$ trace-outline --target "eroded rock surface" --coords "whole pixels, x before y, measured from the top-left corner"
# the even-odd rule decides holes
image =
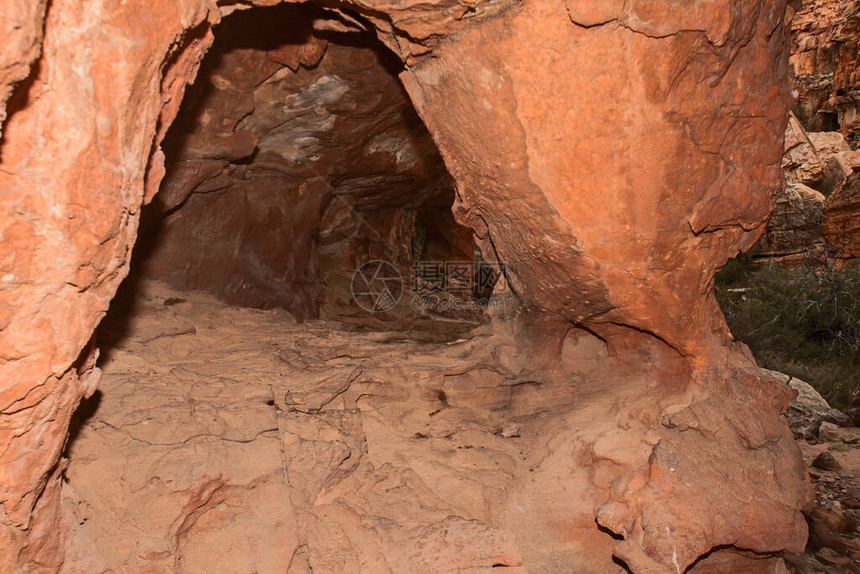
[[[782,161],[782,165],[786,180],[792,183],[800,183],[814,188],[820,186],[825,180],[825,163],[813,145],[808,134],[796,116],[791,113],[785,136],[785,150]]]
[[[822,208],[826,200],[823,194],[801,183],[788,183],[785,190],[776,200],[765,231],[759,243],[761,256],[788,258],[792,256],[808,257],[823,250],[824,243],[821,230],[822,220]]]
[[[127,333],[124,343],[109,352],[97,405],[88,413],[71,448],[64,504],[79,525],[76,554],[64,567],[68,572],[149,569],[160,572],[256,571],[261,572],[451,572],[504,566],[510,572],[607,571],[614,541],[597,530],[593,517],[601,499],[591,485],[595,482],[605,489],[621,468],[615,463],[584,465],[598,436],[611,445],[618,421],[586,424],[590,404],[608,405],[624,396],[599,393],[598,366],[610,366],[598,340],[570,343],[569,359],[596,351],[605,361],[593,361],[592,369],[563,377],[509,371],[494,357],[511,352],[510,342],[484,334],[447,345],[389,334],[342,331],[347,326],[313,321],[299,325],[286,312],[229,308],[209,296],[176,292],[158,284],[147,284],[138,315],[122,328],[123,317],[112,317],[111,327]],[[569,389],[578,386],[590,389],[586,404],[572,402]],[[512,422],[520,427],[517,438],[503,436],[501,429]]]
[[[201,484],[192,472],[171,486],[135,482],[175,510],[160,516],[162,526],[141,559],[193,566],[209,559],[201,550],[232,539],[220,526],[242,504],[260,507],[260,496],[289,492],[295,523],[279,524],[277,532],[300,543],[293,559],[333,571],[391,559],[391,568],[428,560],[440,569],[543,563],[544,541],[562,539],[562,560],[594,560],[594,573],[613,568],[612,553],[634,572],[678,572],[715,547],[737,546],[758,554],[802,549],[807,530],[799,511],[805,498],[804,470],[783,416],[789,394],[731,340],[711,292],[714,269],[757,240],[782,181],[779,166],[789,97],[785,2],[721,0],[689,6],[676,0],[592,3],[410,1],[394,4],[347,2],[313,26],[333,30],[372,29],[406,66],[400,75],[456,183],[455,213],[484,243],[488,260],[502,261],[523,313],[500,317],[499,330],[516,332],[510,349],[493,353],[476,341],[466,354],[491,358],[472,369],[460,362],[437,378],[415,379],[418,365],[382,391],[353,371],[360,368],[346,347],[333,356],[314,344],[313,375],[301,380],[311,391],[284,401],[275,436],[270,411],[253,385],[239,394],[262,426],[222,435],[219,418],[180,419],[202,432],[201,448],[212,448]],[[129,266],[141,205],[154,197],[165,173],[162,141],[213,37],[213,26],[240,6],[233,2],[127,2],[52,0],[45,19],[41,53],[18,107],[4,124],[0,185],[2,248],[0,256],[0,519],[0,570],[52,571],[88,552],[87,539],[63,508],[63,451],[71,416],[81,398],[95,392],[99,376],[92,334]],[[271,460],[217,477],[225,440],[248,445],[249,452],[281,450],[302,479],[285,486]],[[102,433],[118,448],[137,448],[139,440],[175,446],[196,440],[183,431],[147,433],[145,422],[116,411],[105,418],[129,429]],[[219,374],[192,372],[181,385],[201,380],[212,389],[163,396],[183,406],[164,409],[165,421],[202,399],[214,411],[229,368],[218,364]],[[397,499],[398,486],[413,479],[401,460],[434,460],[437,444],[449,467],[417,498]],[[201,159],[235,161],[265,141],[251,129],[194,150]],[[387,395],[388,388],[438,406],[441,388],[455,405],[431,417]],[[271,61],[290,70],[317,57],[303,50],[278,52]],[[522,415],[521,439],[494,435],[498,424]],[[540,528],[521,518],[528,511],[561,518]],[[27,62],[39,51],[15,47],[4,61]],[[553,371],[535,398],[528,374]],[[452,426],[465,428],[461,450],[444,441]],[[345,387],[332,376],[347,368],[349,386],[327,403],[325,393]],[[365,451],[360,436],[386,437],[374,450]],[[442,552],[464,538],[486,542]],[[84,530],[111,517],[94,511]],[[595,517],[623,541],[596,530]],[[4,90],[26,72],[0,78]],[[400,515],[405,507],[423,518],[417,522]],[[255,549],[268,543],[255,537],[244,548]],[[395,517],[409,526],[404,530],[387,526]],[[153,363],[140,369],[170,377]],[[521,453],[514,440],[535,441]],[[541,469],[547,452],[559,455]],[[359,346],[351,333],[343,345]],[[515,486],[500,494],[498,482]]]
[[[605,26],[583,27],[571,15],[580,2],[569,2],[566,11],[541,2],[459,34],[456,42],[445,43],[402,78],[458,184],[457,216],[480,235],[490,233],[499,259],[511,262],[512,285],[531,308],[584,323],[599,333],[626,325],[652,333],[684,352],[698,353],[725,333],[710,293],[712,276],[700,270],[722,264],[726,257],[752,245],[760,234],[773,197],[782,187],[780,163],[788,82],[766,81],[752,70],[788,71],[778,54],[787,38],[781,29],[785,6],[746,2],[735,20],[719,5],[683,16],[680,8],[655,21],[656,5],[644,3],[616,9]],[[582,55],[573,74],[562,54],[571,50]],[[480,142],[461,137],[461,133],[485,132]],[[617,62],[612,76],[606,73],[605,61]],[[525,219],[542,222],[541,227],[520,225]],[[704,103],[716,100],[728,102],[720,109]],[[662,300],[673,300],[672,310],[660,309]],[[738,121],[734,114],[748,115],[754,119]],[[630,232],[613,237],[618,226]],[[739,83],[749,88],[740,93],[734,90]],[[710,50],[708,39],[721,46]],[[685,166],[681,178],[675,166]]]
[[[7,115],[7,103],[18,85],[31,75],[31,66],[40,54],[43,35],[43,23],[48,0],[16,0],[11,2],[7,2],[0,6],[0,32],[5,40],[0,50],[0,141],[2,141],[2,127]],[[13,111],[19,108],[26,102],[21,101],[12,103]],[[22,92],[27,88],[26,84],[22,87]]]
[[[140,249],[142,272],[180,288],[205,289],[232,303],[255,307],[284,307],[300,318],[319,316],[321,303],[334,316],[349,298],[349,279],[364,261],[385,260],[400,268],[401,275],[409,277],[412,259],[472,260],[472,231],[456,225],[449,209],[454,197],[453,184],[432,141],[392,69],[401,65],[368,34],[315,34],[312,25],[327,13],[305,6],[285,5],[232,15],[219,29],[218,38],[166,141],[168,175],[152,207],[147,208]],[[416,231],[430,228],[429,239],[415,244]]]
[[[786,413],[786,417],[791,428],[796,437],[806,439],[818,437],[819,430],[823,423],[834,424],[841,426],[849,426],[853,421],[844,413],[837,409],[832,408],[823,397],[811,385],[804,381],[776,371],[767,372],[794,390],[798,394],[790,403]]]
[[[408,338],[390,333],[356,333],[339,324],[310,321],[298,325],[286,312],[229,308],[208,295],[176,292],[160,284],[146,282],[135,317],[112,316],[105,334],[124,333],[123,342],[110,350],[98,396],[85,408],[71,448],[62,508],[75,536],[62,571],[228,572],[457,572],[487,569],[515,572],[623,572],[611,562],[615,541],[598,530],[594,517],[614,527],[633,518],[616,503],[605,505],[606,496],[635,496],[650,518],[676,530],[686,511],[656,508],[638,488],[650,481],[636,469],[650,457],[650,478],[670,483],[679,505],[691,505],[689,487],[707,477],[711,494],[693,509],[702,519],[726,504],[727,486],[744,490],[745,503],[772,517],[782,512],[768,497],[768,476],[751,489],[738,475],[773,455],[770,464],[792,464],[793,441],[780,440],[752,455],[763,460],[736,461],[727,451],[707,452],[705,435],[715,422],[699,418],[698,429],[679,434],[671,428],[688,425],[702,410],[680,411],[661,425],[658,400],[682,400],[684,385],[668,390],[646,372],[632,374],[626,361],[608,356],[604,343],[582,331],[567,338],[558,370],[524,370],[513,339],[489,329],[443,344],[431,333],[414,333]],[[764,531],[754,534],[730,519],[719,534],[764,551]],[[769,561],[730,554],[703,562],[704,573],[717,562],[761,567]],[[801,485],[794,504],[806,495]]]
[[[860,221],[857,216],[860,206],[860,168],[847,178],[837,187],[824,204],[823,213],[822,232],[828,248],[834,256],[846,259],[860,257]]]
[[[860,152],[851,149],[842,134],[835,132],[807,132],[795,115],[791,113],[785,136],[785,151],[782,162],[787,184],[785,189],[776,199],[764,233],[753,252],[758,257],[775,259],[790,263],[843,258],[842,249],[834,241],[838,232],[840,243],[850,243],[853,232],[845,222],[856,215],[856,206],[845,204],[844,191],[834,195],[835,190],[842,189],[855,169],[860,169]],[[835,209],[823,209],[826,202],[840,206]],[[828,229],[829,242],[825,244],[823,232]]]
[[[860,93],[860,51],[857,46],[860,35],[860,3],[856,0],[807,0],[802,3],[792,22],[793,35],[791,60],[801,97],[797,109],[802,112],[803,120],[811,131],[840,131],[856,145],[860,131],[858,120],[858,97]]]

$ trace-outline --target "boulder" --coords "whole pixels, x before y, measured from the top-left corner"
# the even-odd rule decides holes
[[[841,184],[853,171],[855,167],[860,167],[860,152],[852,150],[841,133],[837,132],[809,132],[807,136],[824,168],[824,175],[823,179],[817,188],[826,193],[830,192]]]
[[[847,177],[833,192],[824,203],[822,211],[822,235],[829,254],[834,257],[845,259],[854,258],[860,256],[860,169]]]
[[[807,132],[796,116],[792,112],[785,134],[785,148],[782,163],[787,183],[800,183],[827,194],[841,183],[856,167],[860,166],[860,152],[851,149],[844,136],[838,132]]]
[[[825,442],[833,443],[860,444],[860,430],[853,428],[842,428],[830,422],[822,422],[819,427],[818,438]]]
[[[809,438],[818,437],[820,428],[824,424],[829,424],[836,428],[840,425],[849,425],[852,421],[849,417],[837,409],[831,407],[819,392],[809,384],[801,380],[779,372],[766,370],[770,374],[797,392],[796,398],[790,402],[785,416],[796,438]]]
[[[822,245],[821,227],[822,207],[825,201],[823,194],[801,183],[788,183],[784,192],[777,197],[765,231],[759,243],[763,255],[774,256],[784,256],[807,252]]]
[[[841,151],[822,157],[825,164],[825,179],[823,185],[825,189],[833,190],[843,182],[856,168],[860,167],[860,152],[853,150]]]
[[[813,187],[820,185],[825,180],[825,167],[824,163],[810,140],[809,136],[796,116],[791,112],[785,134],[785,149],[782,161],[782,165],[786,180],[790,183],[798,183]]]
[[[810,142],[818,154],[823,155],[833,155],[837,153],[851,150],[843,135],[837,132],[808,132],[807,135]]]
[[[828,451],[822,451],[812,462],[812,466],[823,470],[832,471],[838,471],[842,469],[842,465],[837,461],[833,454]]]

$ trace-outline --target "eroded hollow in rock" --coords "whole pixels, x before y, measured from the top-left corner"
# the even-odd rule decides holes
[[[325,11],[311,6],[285,5],[242,12],[225,19],[165,141],[167,175],[153,203],[145,208],[135,260],[138,274],[161,280],[180,290],[197,289],[213,293],[227,303],[257,308],[285,308],[299,320],[319,317],[384,329],[400,328],[439,314],[474,326],[480,319],[481,309],[470,300],[475,293],[459,293],[463,305],[456,311],[426,304],[421,314],[410,308],[416,276],[452,261],[470,263],[477,257],[471,230],[456,224],[451,211],[455,188],[440,155],[396,75],[403,65],[369,33],[333,33]],[[402,278],[402,292],[393,287],[392,301],[378,301],[385,313],[365,309],[375,301],[353,298],[355,271],[371,260],[391,263],[383,269]],[[363,271],[368,278],[379,268],[370,266]],[[386,309],[397,298],[401,305]]]
[[[414,306],[413,270],[424,269],[423,284],[431,293],[468,303],[490,294],[474,276],[465,293],[446,284],[439,294],[432,284],[437,263],[458,263],[477,271],[485,263],[469,229],[457,225],[450,211],[455,187],[435,146],[396,77],[397,66],[370,36],[312,32],[318,9],[288,6],[239,13],[225,19],[165,143],[167,174],[158,195],[145,210],[132,273],[99,329],[103,374],[99,392],[77,412],[68,449],[64,499],[86,557],[74,555],[67,563],[92,571],[153,569],[181,572],[259,571],[380,572],[453,571],[468,567],[520,567],[524,560],[513,530],[538,550],[527,556],[530,564],[574,563],[588,544],[596,564],[610,561],[612,541],[594,525],[594,492],[566,501],[563,493],[519,493],[526,482],[553,483],[559,468],[536,469],[545,455],[538,423],[549,406],[571,408],[570,378],[535,381],[512,342],[474,329],[488,321],[479,304],[452,309]],[[386,261],[404,280],[401,302],[376,314],[360,305],[354,294],[354,271],[366,261]],[[536,543],[551,536],[554,522],[542,518],[553,506],[574,517],[577,542],[558,547]],[[604,345],[592,337],[578,344],[569,342],[568,354],[605,357]],[[557,456],[568,467],[588,452],[583,440]],[[565,432],[551,425],[548,434],[565,444]],[[518,443],[523,424],[529,424],[529,442]],[[517,506],[502,504],[516,490]]]
[[[230,14],[240,3],[122,3],[110,11],[82,10],[71,2],[52,2],[33,100],[4,126],[3,200],[13,217],[15,274],[7,276],[3,376],[8,378],[2,460],[9,461],[1,535],[14,543],[0,564],[55,564],[70,572],[451,572],[507,567],[534,572],[621,572],[620,560],[633,572],[680,572],[716,547],[759,572],[774,552],[802,550],[805,537],[803,463],[782,417],[789,393],[731,342],[710,292],[712,271],[729,255],[753,242],[780,184],[778,162],[788,91],[783,73],[785,5],[778,3],[703,2],[691,13],[650,3],[614,3],[595,13],[587,3],[348,3],[408,65],[401,77],[458,182],[457,214],[504,260],[524,313],[467,336],[420,342],[408,334],[336,331],[313,315],[342,317],[351,267],[326,263],[385,257],[398,269],[410,259],[451,256],[470,247],[432,229],[450,229],[428,178],[378,180],[379,174],[410,174],[409,155],[392,154],[374,98],[397,85],[391,75],[363,92],[349,82],[350,70],[374,77],[354,37],[343,42],[353,65],[323,74],[337,44],[311,14],[295,9]],[[128,317],[129,332],[96,365],[99,346],[87,343],[126,269],[141,198],[149,198],[162,180],[160,140],[210,39],[208,25],[227,17],[218,29],[222,41],[232,18],[249,19],[259,55],[213,51],[225,68],[202,72],[198,111],[180,119],[167,145],[170,171],[144,235],[162,238],[138,257],[144,272],[187,290],[141,280],[139,309]],[[98,387],[102,400],[60,459],[71,411]],[[286,27],[305,40],[268,44],[266,31]],[[324,147],[320,115],[346,140]],[[230,306],[191,286],[255,307],[284,307],[291,312]],[[80,35],[92,31],[92,50],[67,50]],[[364,157],[385,158],[389,169],[364,169]],[[309,74],[313,81],[280,92],[283,83]],[[100,69],[93,83],[81,82],[80,69]],[[327,157],[326,147],[353,151]],[[272,89],[268,107],[256,99]]]

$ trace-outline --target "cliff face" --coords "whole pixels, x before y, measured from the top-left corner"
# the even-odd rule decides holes
[[[488,259],[503,262],[521,311],[512,324],[523,369],[558,354],[569,331],[602,340],[620,371],[648,374],[631,379],[623,400],[586,403],[588,418],[608,422],[581,464],[604,468],[584,485],[601,505],[575,521],[615,532],[614,553],[634,572],[680,572],[714,547],[736,546],[754,553],[803,550],[804,469],[783,417],[789,391],[759,371],[745,351],[732,343],[711,291],[714,270],[760,236],[774,196],[783,189],[780,165],[789,95],[785,2],[728,0],[694,4],[672,0],[620,2],[503,2],[467,4],[443,0],[401,3],[345,2],[312,19],[319,30],[371,30],[404,66],[399,77],[455,182],[454,216],[477,235]],[[366,65],[367,52],[332,48],[331,61],[318,59],[324,43],[298,40],[292,49],[224,59],[225,73],[210,76],[220,92],[235,91],[236,99],[214,116],[225,131],[194,123],[170,160],[183,163],[164,181],[166,134],[223,18],[238,18],[236,2],[52,1],[47,13],[36,4],[5,0],[0,25],[21,37],[0,52],[0,102],[6,101],[0,156],[0,506],[0,570],[56,570],[78,539],[61,513],[63,451],[72,412],[98,385],[97,350],[90,340],[128,268],[142,205],[153,200],[164,179],[162,205],[202,211],[206,184],[235,197],[216,215],[239,235],[274,220],[315,221],[329,193],[308,183],[262,195],[260,207],[239,173],[281,170],[326,159],[322,180],[334,177],[360,187],[367,166],[330,157],[292,135],[279,142],[271,137],[280,118],[293,122],[296,99],[260,98],[282,84],[256,84],[272,68],[311,68],[308,85],[292,85],[287,92],[303,94],[313,113],[327,114],[333,79],[314,92],[334,65],[351,91],[349,71]],[[405,173],[418,182],[441,177],[437,160],[408,167],[382,150],[386,186]],[[379,114],[398,106],[395,86],[380,76],[379,94],[392,94],[388,105],[357,99],[335,121],[348,129],[349,111]],[[294,260],[279,271],[300,284],[308,265]],[[426,147],[426,134],[414,127],[394,139]],[[208,242],[178,227],[168,231],[190,241]],[[361,137],[385,135],[389,126],[376,124]],[[467,528],[445,544],[470,544]],[[429,192],[415,206],[440,207]],[[277,238],[288,248],[308,235]],[[395,188],[391,210],[405,209]],[[237,61],[249,74],[229,75]],[[265,235],[250,240],[256,247],[271,242]],[[162,273],[176,269],[168,252]],[[382,217],[374,228],[398,226]],[[285,104],[266,113],[267,100]]]
[[[791,64],[798,97],[786,134],[783,164],[787,181],[803,187],[791,186],[777,201],[778,207],[768,223],[767,230],[755,254],[792,261],[815,259],[849,259],[857,257],[857,231],[849,222],[856,217],[852,175],[860,166],[860,153],[857,149],[860,126],[857,113],[860,90],[860,3],[853,0],[810,0],[802,4],[792,20]]]
[[[855,259],[860,257],[860,222],[858,222],[858,212],[860,212],[860,171],[855,171],[838,186],[825,203],[822,224],[822,233],[829,249],[835,256],[847,259]]]
[[[860,118],[857,114],[860,95],[860,47],[857,42],[860,37],[860,3],[855,0],[810,0],[802,3],[792,22],[792,37],[791,60],[800,94],[797,109],[802,120],[810,131],[841,131],[856,149],[860,136]]]

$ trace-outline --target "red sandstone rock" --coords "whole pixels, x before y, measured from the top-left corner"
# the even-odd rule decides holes
[[[851,149],[841,134],[837,132],[806,132],[797,118],[791,113],[785,137],[785,151],[782,162],[787,182],[800,183],[818,190],[828,193],[842,182],[852,171],[854,167],[860,166],[860,152]]]
[[[148,160],[154,144],[159,116],[170,120],[169,112],[161,113],[167,99],[181,99],[181,83],[162,83],[180,71],[186,79],[206,48],[199,43],[187,44],[186,33],[211,16],[201,4],[187,5],[183,14],[176,5],[131,4],[122,6],[53,1],[47,17],[37,77],[25,88],[27,105],[9,118],[4,127],[0,187],[2,241],[0,303],[0,451],[0,503],[3,507],[0,531],[0,571],[11,571],[22,550],[28,562],[56,563],[56,545],[28,543],[33,508],[48,481],[60,480],[56,470],[72,412],[86,391],[87,370],[74,367],[87,362],[82,352],[127,269],[129,251],[135,236]],[[44,535],[57,537],[57,488],[41,502],[41,521],[54,520],[39,531]],[[85,43],[90,49],[68,50]]]
[[[349,289],[339,289],[365,260],[382,259],[398,264],[404,277],[409,277],[411,255],[389,245],[392,221],[404,228],[398,244],[409,246],[415,227],[427,219],[445,219],[453,197],[452,183],[432,142],[396,77],[389,72],[390,54],[380,53],[364,34],[348,46],[333,42],[324,53],[315,47],[327,45],[312,35],[311,22],[322,12],[288,5],[234,16],[219,28],[219,39],[184,105],[188,115],[177,122],[167,139],[168,174],[141,242],[154,243],[141,263],[146,274],[163,279],[180,288],[205,289],[232,303],[260,307],[282,306],[300,317],[318,317],[321,297],[329,304],[328,315],[337,315],[335,299],[350,299]],[[450,242],[459,258],[473,259],[471,233],[460,227],[465,242],[456,237]],[[304,50],[317,53],[317,59],[298,66]],[[355,229],[345,230],[338,222],[356,221]],[[286,36],[280,21],[292,22]],[[306,43],[292,44],[293,34]]]
[[[793,36],[792,40],[791,59],[801,96],[799,106],[803,111],[804,121],[813,131],[831,131],[839,129],[853,142],[857,142],[860,129],[857,112],[857,97],[860,92],[860,50],[858,46],[858,33],[860,29],[860,3],[856,0],[808,0],[803,2],[792,21]]]
[[[832,256],[846,259],[860,257],[860,221],[857,216],[860,205],[860,170],[854,172],[837,187],[824,203],[823,209],[822,232],[828,251]]]
[[[837,132],[807,132],[792,112],[785,136],[785,151],[782,162],[788,186],[777,199],[768,221],[766,230],[759,241],[757,254],[789,260],[803,260],[810,256],[817,257],[825,256],[821,234],[823,194],[829,194],[843,183],[856,167],[860,167],[860,153],[851,149],[841,134]]]
[[[602,424],[571,470],[543,476],[547,484],[563,484],[592,466],[610,471],[569,490],[579,496],[582,484],[604,524],[625,538],[614,551],[635,572],[677,572],[716,546],[735,544],[760,553],[802,549],[806,532],[799,512],[806,492],[802,462],[782,416],[787,392],[755,371],[750,357],[732,343],[711,292],[714,269],[756,240],[782,182],[779,168],[788,99],[784,2],[718,0],[694,5],[674,0],[642,0],[590,11],[580,3],[474,3],[408,1],[396,5],[349,3],[350,9],[374,26],[383,42],[410,66],[400,76],[457,183],[456,216],[496,250],[487,256],[507,263],[510,282],[535,327],[518,331],[520,351],[507,353],[516,364],[532,367],[535,344],[555,355],[572,323],[600,336],[608,346],[601,355],[583,342],[577,364],[602,366],[608,352],[617,358],[617,402],[596,400],[575,419],[550,419],[547,426]],[[23,107],[6,121],[0,169],[0,473],[0,570],[51,568],[61,562],[63,547],[81,540],[60,509],[60,460],[72,411],[96,383],[88,341],[127,270],[141,205],[153,198],[165,173],[159,145],[179,109],[186,83],[194,78],[221,14],[213,2],[124,2],[52,0],[45,22],[41,58]],[[327,461],[342,455],[325,424],[297,446],[324,478]],[[571,506],[572,526],[555,526],[579,540],[616,543],[594,527],[594,515]],[[34,16],[26,18],[29,39],[0,62],[25,62],[39,51],[25,47],[38,42],[38,3]],[[514,566],[518,556],[492,524],[479,529]],[[220,490],[216,481],[187,489],[199,505]],[[466,543],[472,528],[457,526],[430,537]],[[341,544],[314,523],[309,530],[321,550]],[[546,494],[522,487],[516,501],[536,505]],[[316,503],[316,483],[307,483],[297,504]],[[248,142],[236,142],[217,151],[226,157],[247,151]],[[521,533],[523,547],[539,547],[541,531]],[[210,166],[199,166],[193,181],[217,178]],[[27,75],[19,63],[15,73],[0,80],[3,87]],[[552,397],[577,402],[575,387]],[[223,540],[213,529],[202,533],[203,540]],[[178,533],[194,527],[193,520],[178,524]],[[465,502],[474,509],[486,502],[478,497]],[[345,512],[321,518],[336,522]]]
[[[565,12],[537,6],[480,27],[508,40],[488,42],[479,30],[463,33],[402,77],[458,184],[457,216],[480,235],[490,232],[500,260],[511,261],[512,286],[535,309],[581,321],[597,331],[621,324],[648,331],[686,351],[705,343],[712,336],[700,326],[711,323],[715,307],[708,294],[712,276],[700,273],[702,252],[714,263],[755,242],[772,197],[781,187],[778,150],[784,128],[787,84],[760,84],[765,76],[751,72],[761,66],[778,65],[776,36],[772,48],[757,41],[740,47],[745,40],[781,24],[782,11],[770,6],[756,25],[749,12],[739,18],[722,48],[705,53],[670,86],[658,79],[685,58],[699,53],[702,35],[681,33],[664,42],[648,36],[680,30],[688,23],[667,17],[665,25],[638,31],[614,24],[589,28],[570,26]],[[708,98],[725,99],[738,109],[760,117],[740,123],[704,105]],[[556,55],[570,49],[596,56],[577,60],[577,73],[568,73],[565,60]],[[725,16],[717,7],[695,24],[705,27]],[[465,140],[458,133],[487,132],[480,142]],[[606,59],[623,63],[612,76],[606,75]],[[515,223],[522,218],[544,222],[540,229]],[[678,178],[676,165],[689,166],[688,179]],[[735,81],[750,87],[742,95],[732,92]],[[630,229],[622,237],[610,239],[612,228]],[[545,76],[535,77],[534,65],[546,70]],[[657,301],[674,300],[671,311]],[[635,9],[628,19],[646,17]],[[745,151],[717,154],[718,149]]]
[[[0,36],[4,39],[0,51],[0,141],[2,141],[2,128],[7,115],[7,103],[16,86],[30,75],[31,65],[40,54],[43,31],[43,23],[48,0],[11,0],[0,5]],[[25,98],[23,94],[14,105],[15,110],[26,104]],[[29,86],[25,84],[20,87],[25,91]]]
[[[821,189],[828,193],[840,185],[852,172],[855,168],[860,167],[860,151],[852,150],[841,133],[836,132],[811,132],[807,135],[813,147],[816,151],[824,166],[824,180],[821,185]]]
[[[781,558],[759,558],[729,551],[717,551],[704,558],[690,570],[691,574],[788,574],[789,570]]]

